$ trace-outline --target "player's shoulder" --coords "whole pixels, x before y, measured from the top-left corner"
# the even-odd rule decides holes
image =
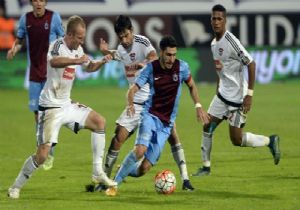
[[[186,61],[179,59],[178,60],[179,64],[181,68],[180,69],[182,70],[189,69],[189,65]]]
[[[149,47],[151,44],[150,40],[145,36],[137,34],[134,34],[134,42],[138,44],[145,45],[147,47]]]
[[[226,31],[224,35],[225,39],[226,40],[230,43],[234,43],[232,44],[236,43],[240,43],[239,39],[232,33],[228,31]]]

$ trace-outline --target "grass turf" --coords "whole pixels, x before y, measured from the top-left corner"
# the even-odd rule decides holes
[[[30,210],[41,209],[45,210],[110,209],[137,209],[141,210],[146,209],[234,209],[298,209],[300,204],[300,145],[299,136],[300,99],[299,95],[300,87],[299,83],[278,83],[267,85],[256,85],[252,109],[248,116],[245,131],[250,131],[257,134],[270,135],[274,133],[279,134],[281,138],[281,144],[282,158],[278,166],[275,166],[268,148],[242,148],[232,146],[229,139],[227,122],[222,123],[215,132],[212,155],[212,172],[210,176],[204,177],[190,177],[192,184],[196,188],[196,192],[186,192],[181,190],[181,182],[178,169],[172,157],[168,143],[159,161],[146,176],[138,178],[127,178],[127,182],[121,185],[118,196],[113,198],[107,197],[102,193],[84,193],[84,185],[90,183],[91,169],[91,159],[90,132],[85,130],[76,135],[65,128],[61,129],[55,156],[54,168],[49,171],[38,170],[24,187],[19,200],[11,200],[6,197],[7,190],[14,180],[24,161],[35,149],[35,140],[33,114],[28,111],[27,104],[27,91],[0,89],[1,107],[0,113],[1,119],[0,133],[1,137],[0,146],[0,210],[26,209]],[[108,147],[114,131],[114,123],[126,104],[125,96],[126,90],[113,87],[105,88],[73,88],[73,99],[90,106],[103,115],[107,121],[106,138]],[[186,87],[183,92],[177,122],[177,129],[184,147],[188,169],[190,174],[196,171],[200,165],[201,124],[196,122],[194,107]],[[170,169],[177,175],[177,189],[174,194],[167,196],[156,194],[153,185],[153,179],[156,173],[164,169]],[[215,91],[215,85],[199,86],[203,106],[207,109]],[[120,163],[129,150],[134,146],[134,135],[122,148],[118,161]]]

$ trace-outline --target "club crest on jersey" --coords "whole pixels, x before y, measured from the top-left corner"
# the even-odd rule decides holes
[[[173,81],[178,81],[178,76],[175,72],[175,74],[173,74]]]
[[[131,61],[135,61],[136,55],[135,53],[131,53],[129,54],[130,58]]]
[[[224,51],[224,49],[223,48],[219,48],[218,50],[219,54],[219,56],[222,56]]]
[[[48,30],[49,29],[49,25],[47,21],[44,25],[45,30]]]

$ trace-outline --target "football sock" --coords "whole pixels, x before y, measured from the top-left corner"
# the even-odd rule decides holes
[[[138,161],[134,152],[132,150],[125,158],[122,163],[121,167],[116,175],[114,180],[118,183],[118,185],[123,181],[125,177],[129,175],[129,173],[133,172],[134,173],[133,171],[136,170],[137,164],[136,164]]]
[[[208,167],[210,167],[210,155],[212,148],[212,133],[204,132],[203,131],[202,138],[202,142],[201,146],[202,156],[203,166]]]
[[[51,146],[49,153],[49,155],[54,156],[54,146]]]
[[[187,170],[186,162],[183,148],[181,144],[182,143],[178,143],[178,144],[172,146],[171,149],[173,156],[174,159],[177,164],[180,171],[180,173],[182,180],[188,180],[189,178]]]
[[[91,137],[91,143],[93,155],[93,175],[99,176],[100,174],[104,173],[102,163],[103,165],[103,160],[105,145],[105,134],[104,130],[100,130],[102,131],[92,132]]]
[[[105,162],[105,166],[104,168],[105,172],[109,178],[111,175],[112,169],[117,159],[119,154],[119,150],[109,150],[106,156]]]
[[[22,188],[27,181],[31,176],[36,169],[38,168],[38,164],[35,161],[32,155],[25,160],[25,161],[22,168],[19,173],[13,185],[11,186],[14,188]]]
[[[258,135],[248,132],[244,133],[243,132],[242,142],[241,146],[244,147],[258,147],[267,146],[269,143],[270,142],[269,137],[267,137],[262,135]]]

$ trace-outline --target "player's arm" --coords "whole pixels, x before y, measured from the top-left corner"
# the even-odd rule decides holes
[[[148,63],[157,59],[158,59],[158,58],[157,54],[155,50],[151,50],[153,51],[150,51],[146,57],[146,58],[143,62],[139,63],[138,62],[137,69],[141,69],[142,68]]]
[[[95,60],[90,61],[85,70],[85,71],[90,72],[94,72],[101,68],[103,65],[107,63],[111,60],[112,60],[112,56],[109,54],[107,55],[106,55],[100,60],[95,61]]]
[[[136,84],[133,84],[129,89],[127,93],[127,115],[129,116],[133,116],[135,112],[134,103],[133,104],[134,98],[135,93],[141,88]]]
[[[203,108],[200,102],[200,98],[199,96],[197,87],[192,77],[190,77],[186,83],[189,89],[191,97],[195,105],[197,119],[198,121],[201,120],[204,124],[208,124],[209,122],[209,118],[210,118],[206,111]]]
[[[11,49],[8,50],[7,55],[7,59],[9,60],[13,59],[14,56],[19,52],[22,47],[23,43],[23,39],[17,38],[16,39]]]
[[[244,99],[243,102],[243,111],[245,114],[249,111],[250,111],[252,103],[252,99],[254,86],[255,82],[255,71],[256,65],[254,61],[251,62],[251,63],[247,65],[248,71],[248,87],[247,94]]]
[[[82,65],[82,64],[90,62],[90,58],[86,55],[85,54],[79,58],[72,58],[60,56],[55,56],[51,58],[50,63],[51,67],[56,68],[62,68],[66,67],[70,65]]]

